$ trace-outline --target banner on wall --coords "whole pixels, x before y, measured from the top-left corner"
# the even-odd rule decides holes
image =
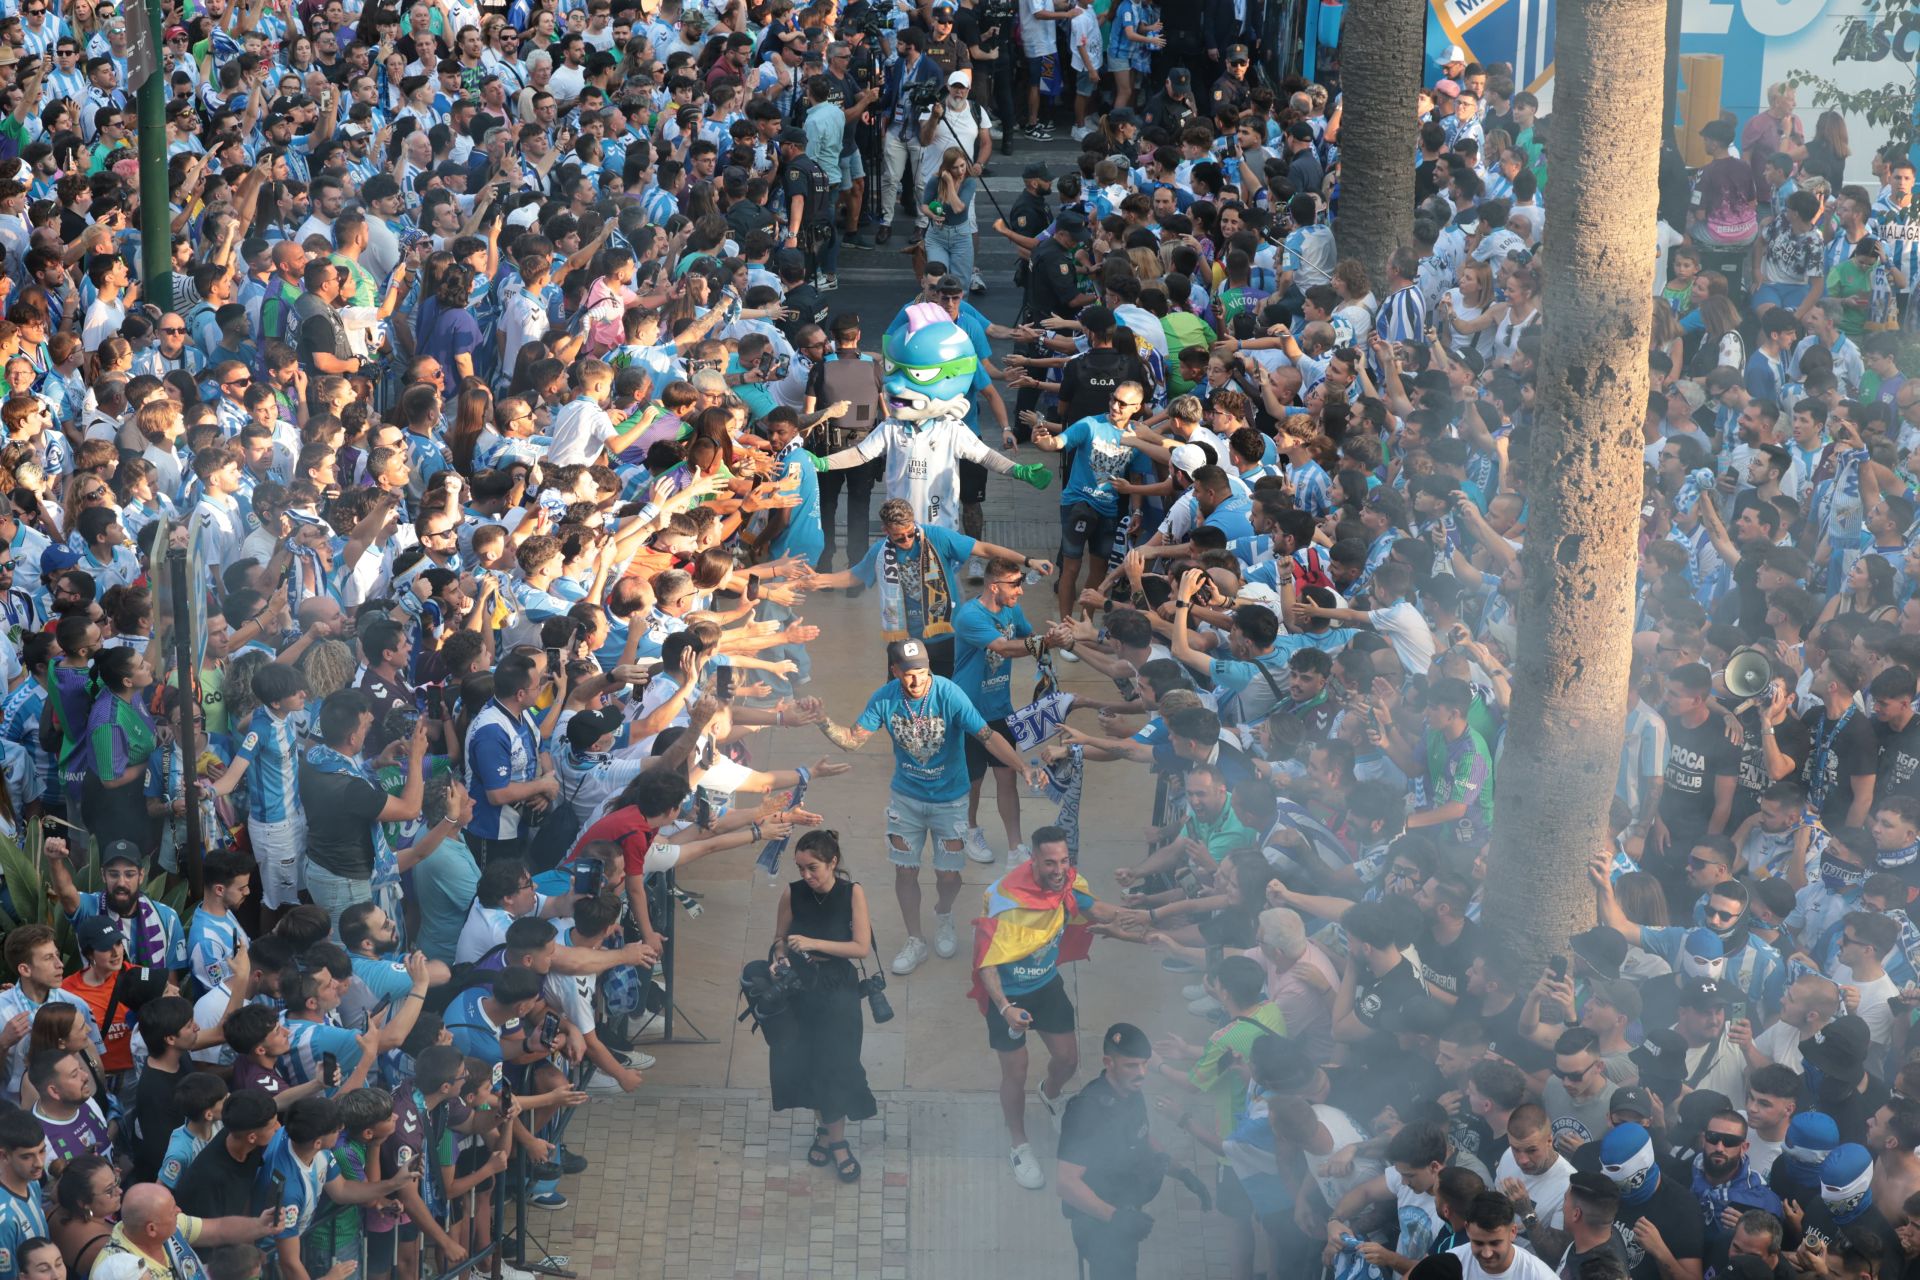
[[[1798,72],[1816,72],[1846,84],[1879,85],[1920,73],[1920,14],[1877,15],[1866,0],[1682,0],[1681,53],[1720,59],[1719,110],[1732,112],[1740,123],[1766,108],[1765,88]],[[1552,109],[1554,0],[1429,0],[1427,43],[1428,84],[1439,76],[1437,59],[1450,45],[1459,44],[1474,62],[1512,64],[1516,84],[1539,95],[1544,112]],[[1847,119],[1853,162],[1848,177],[1866,179],[1871,153],[1886,142],[1886,131],[1856,116]],[[1800,90],[1798,112],[1810,132],[1820,109],[1810,89]],[[1643,84],[1661,73],[1657,68],[1620,68],[1621,84]]]

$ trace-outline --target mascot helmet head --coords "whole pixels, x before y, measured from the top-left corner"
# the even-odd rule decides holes
[[[890,415],[903,420],[916,421],[945,416],[964,416],[967,396],[980,366],[969,336],[934,305],[938,319],[924,319],[914,314],[919,308],[910,309],[908,327],[886,341],[884,384]]]

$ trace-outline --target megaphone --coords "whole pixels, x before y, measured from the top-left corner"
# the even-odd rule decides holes
[[[1742,700],[1755,698],[1765,690],[1774,677],[1773,663],[1765,653],[1753,646],[1743,646],[1732,653],[1722,674],[1724,686],[1732,696]]]

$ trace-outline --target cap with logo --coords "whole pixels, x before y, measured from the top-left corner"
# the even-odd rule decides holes
[[[930,662],[924,643],[916,638],[890,642],[887,649],[889,666],[901,670],[930,670]]]
[[[144,860],[137,845],[128,840],[114,840],[107,844],[101,853],[101,865],[103,869],[109,864],[117,861],[130,863],[138,867],[144,867]]]
[[[1680,988],[1679,1004],[1683,1007],[1699,1010],[1724,1008],[1732,999],[1734,993],[1728,984],[1712,978],[1694,978],[1683,981]]]
[[[1152,1041],[1143,1030],[1133,1024],[1121,1022],[1111,1025],[1104,1034],[1102,1042],[1102,1052],[1108,1056],[1134,1058],[1147,1058],[1153,1055]]]
[[[103,915],[90,915],[79,920],[74,927],[77,943],[82,954],[96,954],[125,943],[125,935]]]
[[[1247,46],[1243,44],[1232,44],[1225,50],[1224,61],[1229,64],[1250,62],[1250,56]]]
[[[1857,1143],[1846,1143],[1835,1147],[1825,1158],[1819,1167],[1820,1198],[1836,1221],[1843,1225],[1858,1217],[1870,1207],[1874,1162],[1867,1148]]]
[[[1651,1120],[1655,1114],[1655,1108],[1648,1090],[1638,1085],[1617,1088],[1611,1096],[1608,1109],[1611,1116],[1636,1116],[1644,1120]]]
[[[1180,66],[1172,69],[1168,74],[1168,81],[1176,92],[1184,92],[1191,87],[1191,73],[1186,67]]]
[[[581,711],[573,716],[567,727],[568,741],[576,752],[587,751],[601,738],[618,730],[624,718],[617,708],[604,708],[597,710]]]
[[[1870,1048],[1870,1031],[1865,1021],[1857,1015],[1850,1014],[1836,1019],[1810,1037],[1800,1041],[1801,1058],[1825,1074],[1838,1075],[1853,1073],[1855,1080],[1864,1067]]]
[[[1684,1081],[1687,1074],[1685,1063],[1686,1044],[1680,1035],[1671,1028],[1660,1028],[1647,1031],[1641,1044],[1630,1051],[1629,1060],[1639,1071],[1641,1078],[1651,1084],[1656,1081],[1664,1083]]]

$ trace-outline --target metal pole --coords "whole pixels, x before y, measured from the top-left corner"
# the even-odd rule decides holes
[[[187,556],[185,548],[169,548],[167,557],[170,585],[174,601],[173,619],[178,721],[175,731],[182,758],[182,785],[184,797],[184,847],[179,851],[181,868],[188,880],[193,901],[197,901],[202,893],[202,864],[203,834],[200,827],[200,809],[196,799],[197,783],[197,754],[195,748],[195,716],[199,699],[198,673],[195,667],[189,591],[194,588],[188,581]],[[170,263],[165,269],[170,283]]]
[[[173,309],[171,212],[169,200],[168,167],[165,108],[168,68],[159,65],[159,51],[165,49],[162,0],[145,0],[143,17],[138,13],[130,14],[130,32],[137,43],[143,34],[149,42],[149,56],[155,67],[137,86],[138,150],[139,161],[142,300],[157,305],[164,312]],[[197,869],[194,889],[198,894]]]

